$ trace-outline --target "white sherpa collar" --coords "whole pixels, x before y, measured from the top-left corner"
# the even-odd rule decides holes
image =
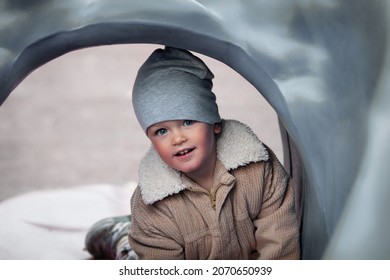
[[[264,161],[268,160],[268,153],[265,147],[262,143],[249,127],[242,123],[235,120],[224,120],[222,132],[217,139],[217,157],[229,171],[248,164],[252,162]],[[155,149],[151,147],[142,160],[139,169],[139,184],[143,200],[147,204],[152,204],[168,196],[179,192],[186,189],[182,181],[180,172],[169,167],[159,156]]]

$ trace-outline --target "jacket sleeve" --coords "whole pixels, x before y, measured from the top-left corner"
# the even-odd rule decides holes
[[[131,200],[131,209],[132,221],[129,234],[129,242],[131,247],[137,255],[138,259],[143,260],[157,259],[161,260],[166,259],[172,260],[177,259],[184,259],[184,250],[182,245],[177,241],[180,241],[180,236],[176,223],[169,216],[168,212],[154,205],[145,205],[142,200],[141,194],[139,188],[137,188],[134,193]]]
[[[264,185],[261,209],[254,223],[256,230],[255,234],[257,243],[257,248],[259,259],[300,259],[300,253],[299,230],[299,224],[295,210],[294,191],[291,185],[289,185],[289,177],[287,173],[272,151],[268,148],[270,159],[265,163],[264,172]]]

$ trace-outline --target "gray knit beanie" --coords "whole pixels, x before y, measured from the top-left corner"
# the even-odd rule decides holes
[[[141,67],[138,72],[133,89],[132,100],[135,113],[138,120],[145,133],[148,127],[159,122],[174,120],[193,120],[213,124],[221,121],[219,114],[215,96],[212,91],[212,79],[215,77],[202,60],[187,51],[170,47],[165,47],[165,49],[156,49]]]

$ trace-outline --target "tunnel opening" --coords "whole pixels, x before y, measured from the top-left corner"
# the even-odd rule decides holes
[[[4,103],[0,111],[1,158],[3,162],[0,171],[2,178],[2,199],[33,189],[46,189],[98,183],[124,184],[128,181],[136,181],[138,162],[149,146],[149,142],[138,125],[131,104],[131,90],[137,70],[149,54],[161,45],[146,44],[120,45],[93,47],[71,52],[53,60],[37,69],[18,86]],[[283,150],[290,142],[282,143],[277,114],[259,92],[235,71],[221,62],[200,53],[195,53],[208,65],[215,75],[213,90],[216,94],[221,116],[226,119],[236,119],[249,125],[264,143],[268,145],[276,154],[281,162],[287,150]],[[286,160],[291,163],[291,154]]]

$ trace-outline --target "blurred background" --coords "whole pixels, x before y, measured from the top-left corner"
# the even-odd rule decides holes
[[[154,49],[161,46],[154,45],[133,44],[89,48],[66,54],[44,65],[29,75],[12,93],[0,108],[0,201],[31,191],[44,190],[66,189],[76,186],[95,184],[123,185],[129,182],[136,182],[138,163],[150,144],[136,120],[131,103],[131,90],[137,70]],[[205,56],[197,54],[203,59],[215,75],[214,88],[222,117],[237,119],[249,125],[255,132],[276,154],[282,162],[282,146],[276,113],[258,92],[255,88],[234,71],[220,62]]]

